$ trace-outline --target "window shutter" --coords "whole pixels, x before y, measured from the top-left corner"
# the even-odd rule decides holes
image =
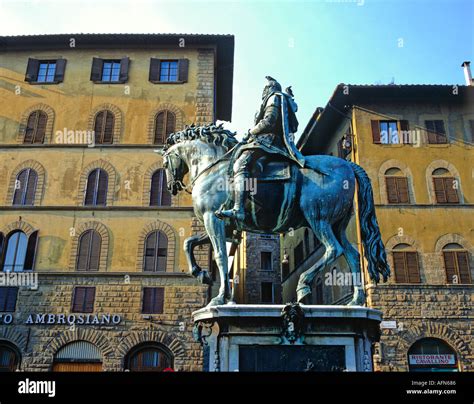
[[[395,273],[395,281],[398,283],[407,283],[408,281],[406,274],[405,267],[405,260],[404,253],[402,252],[393,252],[394,271]]]
[[[151,58],[150,61],[149,80],[150,82],[154,83],[159,82],[160,75],[160,71],[161,59]]]
[[[161,206],[171,206],[172,198],[172,196],[167,187],[167,181],[166,172],[165,170],[161,170],[161,176],[160,174],[161,180],[160,182],[161,186]]]
[[[165,140],[165,111],[162,111],[157,114],[155,121],[155,131],[154,144],[164,144]]]
[[[167,256],[168,243],[168,239],[166,235],[162,232],[158,232],[158,237],[157,250],[156,254],[157,256],[157,271],[162,272],[166,272]]]
[[[159,189],[160,179],[159,171],[156,171],[152,176],[151,180],[150,195],[150,206],[158,206]]]
[[[48,117],[46,113],[39,111],[37,111],[38,114],[36,127],[34,132],[34,136],[33,143],[39,144],[43,144],[45,135],[46,130],[46,126]]]
[[[405,177],[400,177],[396,178],[396,180],[397,184],[398,200],[399,203],[409,203],[408,183],[408,179]]]
[[[400,126],[400,130],[401,132],[399,135],[400,144],[401,143],[409,143],[412,141],[408,135],[409,128],[409,124],[408,120],[400,120],[399,122]]]
[[[28,61],[26,73],[25,77],[25,81],[29,82],[33,82],[37,81],[39,66],[39,60],[31,58],[29,58]]]
[[[28,241],[26,254],[24,266],[24,270],[32,270],[34,269],[34,265],[36,254],[38,242],[38,231],[35,231],[29,236]]]
[[[7,287],[6,294],[6,298],[5,311],[9,312],[13,312],[15,311],[17,299],[18,289],[17,287]]]
[[[456,254],[457,261],[459,272],[459,282],[463,284],[470,284],[471,282],[471,278],[468,253],[465,251],[457,251]]]
[[[371,120],[372,134],[373,139],[373,143],[378,144],[380,144],[381,143],[380,138],[380,130],[379,121],[377,120]]]
[[[178,81],[183,82],[183,83],[188,81],[188,74],[189,60],[187,59],[179,59],[178,64]]]
[[[105,113],[107,111],[100,111],[100,112],[96,114],[94,127],[95,141],[96,144],[100,144],[102,143],[103,125],[104,125]]]
[[[418,259],[418,255],[417,252],[405,252],[407,270],[408,278],[408,282],[411,283],[421,283],[420,276]]]
[[[409,129],[409,124],[408,120],[400,120],[400,129],[403,131],[408,131]]]
[[[56,62],[55,76],[54,79],[56,83],[63,82],[64,80],[65,69],[67,61],[66,59],[57,59]]]
[[[397,178],[393,177],[385,177],[386,181],[387,195],[388,203],[398,203],[399,201],[397,190],[397,184],[396,182]]]
[[[35,197],[37,181],[37,174],[35,170],[29,169],[29,170],[25,186],[26,186],[25,195],[25,197],[23,205],[26,205],[33,206],[35,201]]]
[[[95,231],[92,231],[91,234],[92,239],[90,253],[89,267],[87,269],[91,271],[98,271],[99,269],[100,258],[101,246],[101,238],[99,234]]]
[[[445,266],[446,278],[448,284],[452,284],[456,282],[454,282],[454,277],[457,276],[456,266],[455,261],[455,253],[451,251],[443,251],[444,262]],[[457,283],[461,282],[458,278]]]
[[[175,130],[175,125],[176,119],[175,114],[169,111],[166,111],[166,138],[167,138],[169,134],[173,133]]]
[[[102,77],[103,63],[103,59],[97,58],[93,58],[91,73],[90,79],[91,81],[96,82],[101,81]]]
[[[455,178],[451,177],[447,178],[443,178],[444,182],[444,187],[446,195],[446,199],[447,203],[459,203],[459,198],[457,190],[454,188],[454,184]]]
[[[13,198],[13,205],[22,205],[24,192],[27,185],[27,183],[28,173],[29,169],[24,169],[26,170],[21,171],[17,177],[14,186],[16,187],[18,183],[19,187],[14,189],[15,190]]]
[[[72,312],[83,312],[85,297],[86,292],[86,288],[84,287],[75,287],[74,290],[73,301],[72,308]]]
[[[128,77],[129,65],[130,61],[128,57],[125,57],[121,59],[120,63],[120,67],[119,82],[124,83],[128,81]]]
[[[25,131],[24,139],[24,143],[33,143],[33,139],[35,131],[37,117],[38,111],[34,111],[29,115],[26,128]]]
[[[94,204],[94,199],[95,189],[97,178],[96,178],[98,174],[99,170],[95,169],[89,174],[86,187],[86,193],[85,198],[84,205],[88,206]]]
[[[95,295],[95,287],[87,287],[83,289],[85,289],[85,293],[83,311],[87,313],[89,313],[93,312],[94,307]]]
[[[108,176],[106,172],[101,169],[97,171],[99,176],[97,190],[96,202],[96,205],[101,206],[106,206],[107,195],[108,185]]]
[[[142,312],[145,313],[152,313],[153,299],[153,288],[144,288],[143,291],[143,299]]]
[[[156,231],[149,234],[147,238],[145,243],[144,266],[144,271],[149,272],[153,272],[155,269],[156,249],[157,237],[157,233]]]
[[[103,136],[102,139],[104,144],[111,144],[113,143],[114,121],[114,115],[112,112],[108,111],[104,111],[105,117],[105,124],[103,132]]]
[[[90,246],[92,234],[91,229],[81,235],[79,239],[78,251],[77,258],[76,266],[76,270],[83,271],[87,270],[88,259],[90,254]]]
[[[428,142],[431,144],[436,144],[437,142],[437,138],[435,125],[434,121],[430,120],[426,120],[425,122],[425,126],[428,132]]]
[[[447,198],[446,193],[444,187],[445,183],[444,182],[444,178],[433,178],[434,188],[436,200],[437,203],[445,203],[447,202]]]
[[[163,313],[164,299],[164,288],[153,288],[155,289],[154,304],[154,313],[159,314]]]

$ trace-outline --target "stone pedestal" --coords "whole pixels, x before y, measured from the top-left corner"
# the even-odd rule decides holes
[[[379,340],[380,332],[379,325],[383,314],[377,310],[364,307],[346,306],[291,305],[224,305],[201,309],[193,313],[195,339],[202,343],[204,350],[204,370],[211,371],[372,371],[372,345]]]

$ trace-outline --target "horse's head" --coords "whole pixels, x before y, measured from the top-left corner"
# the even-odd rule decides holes
[[[167,187],[170,192],[174,195],[185,188],[183,181],[184,177],[188,171],[188,168],[183,159],[179,154],[178,145],[174,145],[169,148],[161,152],[163,159],[163,168],[165,169],[167,181]]]

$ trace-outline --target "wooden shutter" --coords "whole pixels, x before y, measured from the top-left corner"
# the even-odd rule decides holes
[[[189,60],[187,59],[179,59],[178,64],[178,81],[183,83],[188,81],[188,74]]]
[[[36,125],[38,111],[34,111],[29,115],[26,128],[25,131],[24,139],[23,143],[33,143],[33,141]]]
[[[163,112],[159,112],[156,116],[155,123],[155,131],[154,144],[164,144],[165,140],[165,115],[166,111],[161,111]]]
[[[162,232],[158,232],[157,249],[156,254],[157,258],[157,262],[156,271],[161,272],[166,272],[167,256],[168,243],[168,239],[166,235]]]
[[[144,288],[143,291],[143,296],[142,313],[152,313],[153,301],[153,288]]]
[[[95,141],[96,144],[101,144],[102,142],[102,138],[104,122],[105,114],[106,111],[101,111],[96,114],[94,127]]]
[[[94,82],[98,82],[101,81],[102,77],[103,63],[103,59],[97,58],[93,58],[90,80]]]
[[[457,189],[454,188],[454,184],[455,178],[453,177],[445,177],[444,179],[443,177],[444,183],[444,187],[446,195],[446,199],[447,203],[459,203],[459,198],[458,194]]]
[[[18,289],[17,287],[7,287],[6,294],[5,310],[3,311],[9,312],[13,312],[15,311],[17,299]]]
[[[409,143],[413,140],[409,138],[408,134],[409,128],[409,124],[408,120],[400,120],[399,123],[400,127],[399,142],[405,144],[405,143]]]
[[[396,180],[397,186],[398,202],[401,203],[409,203],[408,181],[409,180],[405,177],[397,177]]]
[[[377,120],[371,120],[372,134],[373,139],[373,143],[378,144],[382,143],[381,142],[380,137],[380,128],[379,121]]]
[[[447,197],[446,192],[444,188],[445,185],[444,178],[440,177],[434,177],[433,180],[435,195],[437,204],[438,203],[447,203]]]
[[[98,271],[99,269],[100,260],[101,246],[101,238],[99,234],[95,231],[91,231],[91,243],[89,263],[87,270],[92,271]]]
[[[31,169],[28,169],[28,175],[27,177],[25,187],[26,185],[25,193],[24,202],[23,200],[23,205],[30,205],[30,206],[34,205],[37,181],[37,172]]]
[[[150,60],[149,81],[153,83],[159,82],[160,77],[160,73],[161,59],[151,58]]]
[[[455,257],[455,253],[451,251],[443,251],[444,262],[445,266],[446,278],[448,284],[459,283],[460,281],[456,269]],[[454,281],[456,275],[458,278],[456,282]]]
[[[175,131],[175,127],[176,119],[175,114],[169,111],[166,111],[166,138],[167,138],[169,134],[173,133]]]
[[[48,117],[46,113],[40,111],[36,111],[38,112],[37,116],[37,120],[36,127],[34,132],[34,136],[33,143],[39,144],[43,144],[45,135],[47,122]]]
[[[108,175],[104,170],[100,169],[98,171],[99,178],[98,179],[97,190],[96,201],[96,205],[101,206],[106,206],[107,197],[108,185]]]
[[[446,131],[445,130],[444,121],[442,120],[435,120],[434,125],[435,123],[435,129],[437,136],[437,140],[435,141],[439,144],[447,143]]]
[[[158,287],[151,288],[143,288],[143,299],[142,312],[149,314],[159,314],[163,313],[164,299],[164,288]]]
[[[144,266],[144,272],[153,272],[155,269],[155,263],[157,252],[156,253],[157,235],[158,231],[154,231],[148,235],[145,243]]]
[[[55,76],[54,79],[56,83],[62,82],[64,81],[64,77],[67,60],[65,59],[57,59],[56,62]]]
[[[111,144],[113,143],[114,123],[114,115],[112,112],[108,111],[104,111],[105,113],[105,123],[103,129],[102,143],[107,144]]]
[[[90,253],[91,242],[92,234],[92,230],[88,230],[80,236],[79,241],[77,257],[76,264],[76,270],[83,271],[87,270]]]
[[[84,305],[86,292],[86,288],[84,287],[75,287],[74,290],[73,301],[72,308],[72,312],[83,312]]]
[[[39,60],[31,58],[29,58],[28,61],[26,73],[25,77],[25,81],[30,82],[35,82],[37,81],[39,66]]]
[[[30,235],[28,239],[27,248],[24,266],[24,270],[33,270],[36,254],[38,242],[38,231],[35,231]]]
[[[83,312],[88,313],[92,313],[94,308],[95,294],[95,287],[85,287],[85,294],[84,299]]]
[[[95,204],[94,203],[94,199],[96,186],[97,178],[99,171],[100,170],[96,169],[89,174],[86,187],[86,192],[84,204],[87,206]]]
[[[171,206],[172,198],[172,196],[167,187],[167,182],[166,171],[161,169],[160,174],[160,178],[161,176],[160,183],[160,191],[161,195],[160,196],[161,202],[161,206]]]
[[[417,252],[404,252],[405,256],[408,282],[411,283],[419,283],[421,282],[420,277],[419,265],[418,260],[418,256]]]
[[[385,177],[386,182],[387,194],[388,203],[399,203],[397,188],[397,178],[395,177]]]
[[[393,252],[394,271],[395,273],[395,281],[398,283],[408,283],[408,281],[405,266],[405,257],[403,252]]]
[[[16,188],[18,182],[19,184],[19,188],[15,189],[13,200],[13,205],[22,205],[23,203],[23,197],[25,189],[27,185],[27,182],[29,169],[25,169],[18,174],[15,182],[15,186]]]
[[[470,284],[471,282],[471,278],[469,260],[469,256],[467,252],[465,251],[458,251],[454,254],[456,254],[456,258],[458,269],[459,275],[459,279],[460,283],[465,284]]]
[[[125,57],[121,59],[120,63],[120,67],[119,82],[124,83],[128,81],[129,62],[130,62],[128,57]]]

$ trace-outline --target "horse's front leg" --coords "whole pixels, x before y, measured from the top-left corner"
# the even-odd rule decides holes
[[[214,252],[214,258],[219,270],[220,276],[220,286],[218,295],[212,299],[208,305],[209,306],[221,305],[226,303],[226,299],[230,299],[231,295],[230,290],[230,285],[228,271],[228,260],[226,248],[226,243],[225,226],[224,222],[216,217],[213,212],[207,212],[203,215],[205,228],[209,236]]]
[[[190,274],[197,278],[201,283],[205,284],[212,285],[212,279],[208,271],[202,270],[196,262],[194,254],[194,247],[205,244],[209,242],[209,237],[206,232],[202,232],[192,236],[186,239],[183,247],[188,264]]]

